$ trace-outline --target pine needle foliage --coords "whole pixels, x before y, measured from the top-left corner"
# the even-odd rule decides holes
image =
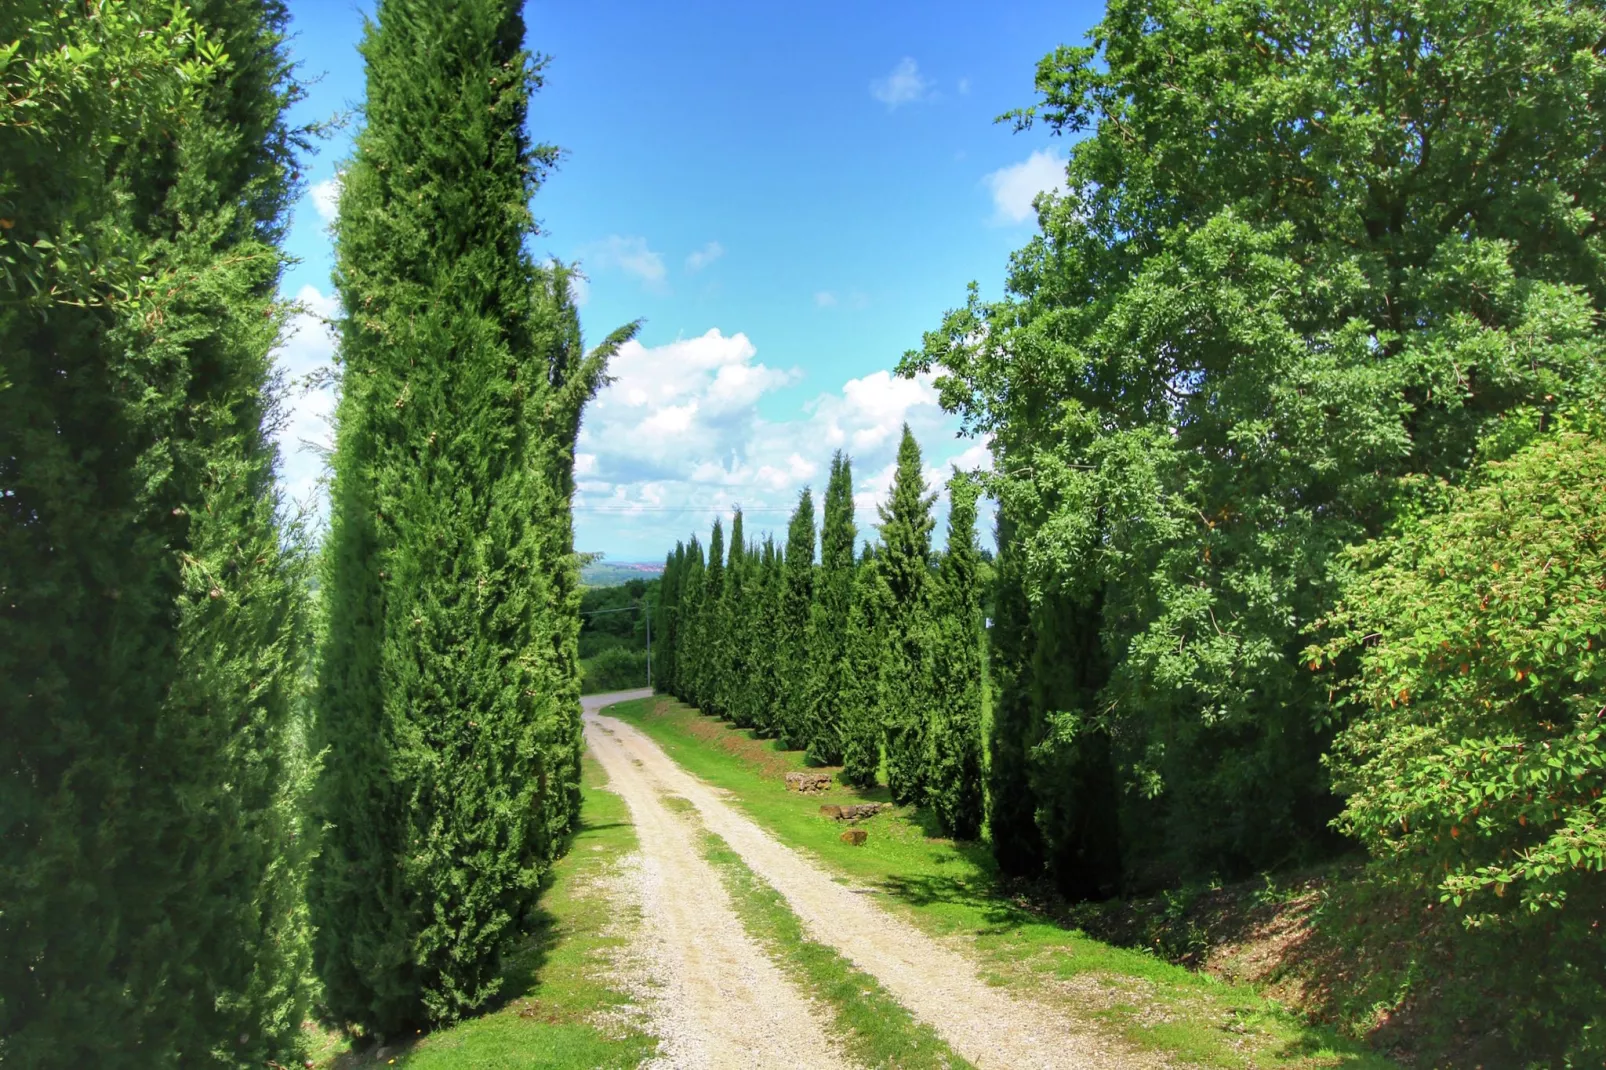
[[[808,760],[820,764],[839,764],[842,759],[842,704],[849,685],[845,656],[848,622],[852,606],[857,533],[854,518],[851,460],[838,450],[833,456],[825,498],[821,537],[821,562],[811,610],[808,639],[811,664],[806,752]]]
[[[777,651],[773,633],[773,624],[781,583],[781,560],[772,536],[766,534],[756,562],[756,567],[744,608],[741,641],[745,650],[746,678],[740,701],[733,715],[735,724],[753,728],[766,735],[773,734],[774,712],[777,693],[776,666]]]
[[[933,600],[932,691],[928,729],[929,764],[926,777],[927,797],[944,831],[958,839],[976,839],[981,831],[985,808],[982,778],[982,628],[979,577],[980,556],[975,527],[979,486],[973,479],[956,471],[948,482],[950,506],[946,548],[942,556]]]
[[[676,697],[689,705],[697,706],[695,684],[698,662],[702,649],[701,609],[705,567],[702,545],[694,535],[688,545],[684,575],[681,581],[677,615],[683,628],[677,640],[675,675]]]
[[[902,432],[894,478],[888,501],[880,505],[880,545],[874,563],[886,588],[890,609],[882,635],[884,655],[882,672],[883,732],[889,790],[897,802],[923,801],[927,760],[926,726],[931,704],[931,653],[932,643],[930,537],[935,523],[931,511],[936,495],[927,491],[918,444],[906,423]]]
[[[0,1057],[8,1067],[254,1066],[294,1056],[307,1003],[307,939],[301,889],[309,840],[299,812],[307,769],[297,716],[308,641],[306,562],[297,528],[284,519],[274,482],[276,397],[270,357],[287,310],[276,299],[282,233],[303,138],[283,117],[298,93],[285,58],[283,6],[266,2],[104,5],[93,19],[54,3],[19,2],[0,10],[0,153],[0,590],[0,1030]]]
[[[809,716],[809,696],[812,668],[809,646],[809,625],[814,595],[815,552],[815,517],[811,489],[804,488],[790,520],[774,620],[777,690],[775,696],[774,731],[782,746],[791,749],[801,749],[806,745]]]
[[[456,1019],[486,1005],[502,988],[504,954],[521,934],[549,861],[562,849],[578,800],[577,574],[568,517],[573,444],[582,408],[601,382],[609,352],[633,332],[626,327],[589,355],[583,351],[565,269],[538,269],[525,250],[537,230],[528,203],[557,150],[530,143],[524,129],[530,95],[541,85],[541,66],[524,49],[520,6],[497,0],[438,5],[415,0],[383,0],[361,43],[368,71],[365,123],[344,176],[336,227],[337,282],[344,310],[330,526],[322,570],[329,628],[319,676],[319,742],[328,752],[318,803],[328,830],[311,897],[319,928],[318,961],[331,1013],[380,1035]]]

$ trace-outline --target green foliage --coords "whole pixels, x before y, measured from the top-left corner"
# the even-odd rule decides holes
[[[948,482],[950,505],[947,542],[942,558],[933,599],[932,691],[928,732],[929,759],[925,779],[928,799],[946,833],[960,839],[978,839],[983,824],[982,743],[982,625],[977,573],[980,563],[975,526],[979,486],[973,479],[956,471]]]
[[[1309,715],[1325,696],[1300,659],[1303,629],[1333,606],[1336,555],[1422,505],[1423,474],[1456,482],[1505,413],[1526,405],[1552,412],[1601,389],[1595,313],[1606,293],[1600,214],[1605,188],[1592,176],[1604,132],[1606,12],[1558,0],[1311,5],[1156,4],[1114,0],[1088,48],[1059,48],[1038,67],[1041,104],[1015,118],[1086,136],[1071,149],[1065,192],[1039,201],[1040,234],[1013,257],[1007,299],[987,304],[973,293],[903,364],[904,372],[941,368],[940,394],[972,431],[993,434],[993,490],[1010,522],[1020,585],[1034,619],[1004,671],[1050,666],[1057,678],[1000,698],[1026,774],[995,773],[1031,788],[1052,871],[1069,872],[1109,831],[1082,821],[1089,808],[1119,815],[1120,852],[1128,882],[1166,881],[1188,872],[1250,870],[1333,848],[1326,829],[1335,807],[1320,761],[1328,737]]]
[[[675,615],[682,625],[677,644],[673,695],[691,705],[696,705],[696,693],[694,684],[697,674],[698,661],[702,651],[701,609],[703,603],[704,569],[703,549],[694,535],[688,546],[685,572]]]
[[[782,583],[782,557],[771,536],[766,535],[757,562],[757,570],[744,611],[743,640],[746,650],[747,674],[742,703],[732,718],[737,725],[754,728],[765,734],[773,734],[779,685],[776,673],[778,652],[773,633],[774,621]]]
[[[881,760],[885,634],[892,611],[891,594],[876,564],[872,548],[866,545],[855,570],[853,596],[845,639],[844,659],[848,684],[842,696],[843,781],[863,788],[875,785]]]
[[[597,694],[646,687],[647,667],[647,654],[644,648],[610,647],[580,661],[582,694]]]
[[[799,750],[807,745],[810,714],[810,687],[813,667],[809,645],[809,626],[814,595],[815,551],[814,505],[810,488],[805,488],[791,517],[772,625],[776,651],[774,668],[776,684],[772,727],[782,746]]]
[[[723,613],[724,609],[726,559],[722,521],[716,517],[712,529],[698,613],[698,643],[693,692],[697,699],[697,705],[706,712],[717,716],[720,712],[718,701],[721,682],[721,661],[725,641]]]
[[[252,1066],[296,1055],[308,999],[303,880],[312,839],[300,813],[310,765],[298,719],[309,635],[305,551],[299,526],[282,515],[274,482],[276,395],[269,356],[287,311],[274,297],[283,260],[276,243],[292,196],[301,137],[283,118],[298,93],[282,48],[286,15],[278,3],[102,4],[87,12],[57,3],[21,2],[0,7],[0,539],[0,905],[0,1058],[9,1066]]]
[[[820,547],[820,567],[811,610],[808,633],[811,668],[806,744],[808,760],[820,764],[836,764],[842,760],[842,738],[843,702],[850,685],[846,654],[847,632],[853,597],[857,532],[854,517],[851,459],[837,451],[833,457],[824,503]]]
[[[569,511],[573,447],[582,407],[601,383],[609,354],[634,332],[626,327],[589,355],[583,350],[566,268],[538,269],[525,250],[536,229],[528,202],[556,151],[529,143],[524,127],[530,95],[541,85],[540,66],[523,50],[520,8],[504,0],[478,0],[444,7],[415,0],[384,0],[365,33],[366,123],[344,175],[337,224],[337,281],[344,310],[330,525],[323,571],[329,626],[320,673],[320,744],[329,750],[318,801],[329,830],[313,887],[320,968],[331,1013],[380,1034],[456,1019],[495,998],[503,983],[503,956],[522,932],[548,864],[561,849],[578,809],[580,588]]]
[[[873,563],[887,592],[887,616],[881,631],[883,654],[881,672],[882,728],[889,788],[896,802],[915,801],[923,797],[927,764],[927,722],[932,706],[932,646],[930,535],[935,524],[930,511],[936,495],[927,491],[918,444],[905,423],[889,501],[879,506],[881,546]]]
[[[1443,509],[1404,523],[1399,532],[1350,551],[1342,601],[1323,624],[1331,638],[1307,651],[1312,671],[1335,666],[1340,708],[1350,711],[1330,759],[1337,787],[1346,797],[1340,827],[1366,844],[1383,876],[1438,890],[1442,904],[1488,935],[1487,964],[1532,969],[1538,976],[1509,976],[1526,999],[1513,1028],[1526,1047],[1565,1053],[1573,1066],[1606,1053],[1606,961],[1598,922],[1606,906],[1606,676],[1606,472],[1606,446],[1597,436],[1565,433],[1541,439],[1504,462],[1492,463],[1477,485],[1449,490]]]
[[[717,662],[715,686],[715,712],[724,717],[734,719],[736,710],[742,705],[749,678],[748,660],[750,643],[743,632],[753,570],[748,558],[741,511],[738,507],[733,515],[724,592],[719,608]]]

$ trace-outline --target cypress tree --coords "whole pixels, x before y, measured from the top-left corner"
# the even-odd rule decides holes
[[[805,744],[808,725],[811,672],[808,632],[813,596],[815,535],[813,498],[810,488],[804,488],[790,520],[774,625],[777,653],[774,727],[780,745],[788,749],[801,749]]]
[[[742,699],[733,718],[738,725],[753,728],[763,735],[772,734],[774,697],[776,692],[775,668],[774,613],[779,591],[780,560],[772,537],[766,533],[743,611],[742,641],[746,652]]]
[[[890,615],[890,596],[876,562],[873,548],[866,544],[856,569],[844,649],[846,684],[843,694],[841,727],[843,780],[861,787],[874,786],[881,761],[882,677],[885,648],[884,630]]]
[[[879,507],[881,547],[875,562],[890,596],[890,617],[884,632],[883,692],[884,708],[883,728],[889,790],[899,803],[922,800],[926,763],[926,728],[930,699],[930,534],[935,523],[930,512],[936,495],[928,493],[922,470],[919,446],[905,423],[889,501]]]
[[[123,4],[97,18],[62,18],[53,3],[0,5],[0,40],[19,42],[6,74],[29,110],[0,102],[0,388],[0,819],[0,1055],[8,1066],[255,1066],[295,1051],[307,996],[301,883],[307,839],[298,813],[305,758],[295,714],[306,647],[305,562],[296,530],[282,523],[268,426],[275,416],[269,356],[285,314],[275,295],[283,261],[279,246],[301,138],[283,119],[297,93],[282,43],[287,14],[277,2]]]
[[[331,829],[317,868],[312,903],[319,926],[318,961],[331,1011],[382,1035],[422,1022],[445,1023],[484,1005],[501,989],[503,956],[518,936],[577,805],[578,691],[575,660],[577,589],[568,517],[573,444],[581,408],[600,383],[608,352],[632,333],[627,327],[590,356],[582,348],[565,269],[538,270],[525,250],[537,230],[527,204],[557,150],[531,144],[523,130],[530,96],[540,85],[540,67],[524,49],[521,8],[510,0],[472,0],[450,5],[382,0],[361,44],[367,67],[366,123],[344,176],[336,233],[343,364],[324,581],[329,627],[319,678],[320,741],[327,749],[319,806]]]
[[[1031,657],[1035,642],[1029,603],[1024,587],[1022,553],[1011,516],[1012,504],[1007,497],[999,506],[995,530],[997,545],[994,622],[989,634],[990,652],[988,665],[993,691],[989,744],[988,795],[990,835],[994,857],[1002,871],[1008,875],[1035,878],[1041,876],[1045,862],[1045,846],[1036,819],[1037,800],[1032,787],[1032,749],[1041,737],[1031,698]]]
[[[947,544],[940,565],[935,594],[935,641],[932,653],[932,695],[927,796],[944,830],[958,839],[978,838],[984,816],[981,752],[982,672],[981,653],[982,629],[978,569],[981,560],[975,531],[977,483],[956,471],[948,482],[950,505]]]
[[[676,652],[678,585],[684,557],[684,543],[677,541],[675,549],[667,555],[659,589],[659,599],[653,610],[655,645],[651,653],[654,684],[658,690],[672,692]]]
[[[855,523],[850,459],[838,451],[833,457],[825,498],[821,538],[821,566],[809,626],[809,646],[811,662],[807,750],[808,760],[821,764],[836,764],[842,761],[842,707],[849,683],[845,660],[848,620],[852,607],[855,570],[854,552],[857,535]]]
[[[751,572],[744,540],[742,511],[738,507],[733,514],[730,548],[728,552],[724,594],[720,604],[717,653],[716,706],[720,716],[734,720],[746,685],[747,646],[742,630],[745,620],[747,592]]]
[[[703,551],[700,543],[695,535],[690,539],[678,610],[682,630],[677,637],[676,686],[675,696],[689,705],[698,705],[696,683],[701,648],[701,610],[705,571]]]
[[[703,712],[718,716],[718,703],[722,618],[725,571],[725,550],[722,519],[717,517],[712,525],[708,557],[699,612],[697,672],[697,705]]]

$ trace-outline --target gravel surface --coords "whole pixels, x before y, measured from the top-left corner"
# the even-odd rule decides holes
[[[609,789],[624,797],[642,848],[622,869],[619,877],[635,884],[629,897],[642,909],[641,941],[620,958],[625,982],[644,1005],[649,1017],[643,1028],[661,1039],[659,1056],[650,1065],[656,1068],[734,1070],[761,1068],[846,1067],[838,1046],[826,1033],[823,1011],[803,995],[745,931],[716,872],[704,858],[692,824],[669,810],[656,783],[636,765],[619,734],[618,721],[602,724],[589,711],[604,702],[640,696],[645,693],[586,697],[586,742],[609,776]]]
[[[724,801],[718,791],[682,770],[650,739],[625,722],[594,712],[604,704],[647,695],[643,692],[587,700],[587,740],[610,776],[611,786],[631,803],[644,851],[682,854],[679,845],[668,851],[653,841],[685,839],[685,828],[656,801],[667,792],[691,801],[707,828],[723,838],[750,868],[778,891],[801,920],[810,938],[835,949],[860,969],[875,977],[898,1002],[939,1033],[956,1052],[978,1067],[1035,1070],[1050,1068],[1124,1068],[1155,1065],[1156,1060],[1124,1051],[1112,1041],[1093,1035],[1049,1007],[1021,1000],[983,982],[972,961],[837,881],[813,862],[780,843]],[[682,860],[689,870],[694,861],[700,874],[668,877],[667,888],[700,890],[694,898],[717,901],[721,920],[693,938],[740,941],[742,960],[757,956],[732,915],[716,876],[699,857]],[[796,1066],[826,1066],[819,1058],[797,1057],[795,1049],[774,1055],[773,1062]],[[717,968],[697,984],[729,984]],[[798,998],[788,986],[779,983],[790,999]],[[732,1018],[746,1017],[728,1005]]]

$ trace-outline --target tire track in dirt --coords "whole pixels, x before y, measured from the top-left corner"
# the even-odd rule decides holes
[[[586,697],[586,743],[609,777],[608,789],[620,795],[628,805],[640,844],[639,858],[623,874],[635,881],[643,920],[641,942],[622,962],[650,1017],[646,1029],[661,1039],[660,1054],[651,1067],[726,1070],[751,1068],[845,1067],[839,1048],[827,1033],[823,1011],[804,996],[745,931],[715,870],[702,854],[692,824],[672,813],[655,784],[641,771],[611,725],[600,725],[589,711],[602,702],[641,696],[629,694]]]
[[[591,709],[586,712],[587,734],[600,760],[605,752],[613,763],[608,774],[632,794],[658,798],[663,792],[678,795],[693,803],[707,829],[721,837],[756,874],[776,889],[802,922],[810,938],[833,949],[879,981],[889,994],[918,1018],[930,1025],[958,1054],[984,1070],[1050,1070],[1054,1068],[1128,1068],[1156,1065],[1161,1061],[1130,1054],[1104,1038],[1091,1034],[1049,1007],[1024,1001],[984,982],[970,960],[835,880],[818,866],[782,844],[720,798],[719,792],[677,766],[654,742],[632,726]],[[646,695],[607,696],[609,703]],[[650,832],[637,828],[645,845]]]

